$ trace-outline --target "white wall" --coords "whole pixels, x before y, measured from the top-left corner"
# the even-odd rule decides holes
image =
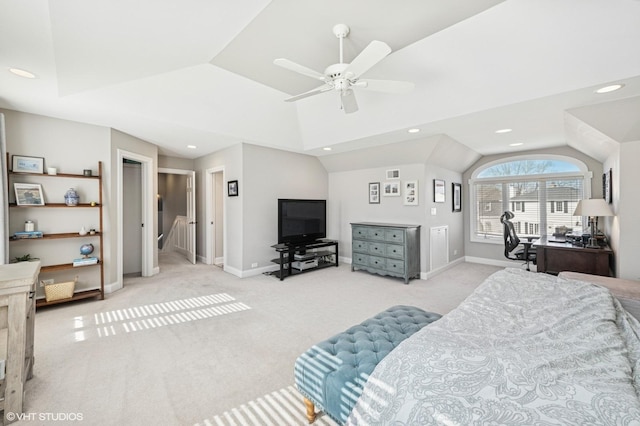
[[[640,197],[638,197],[638,182],[640,182],[640,168],[636,162],[640,156],[640,141],[621,143],[604,163],[604,170],[612,169],[612,207],[615,217],[605,219],[605,232],[609,236],[611,245],[614,252],[614,275],[621,278],[640,280],[640,262],[638,262],[638,253],[640,253],[640,221],[637,213],[640,209]]]

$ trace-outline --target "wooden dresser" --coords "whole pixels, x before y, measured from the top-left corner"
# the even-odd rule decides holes
[[[0,389],[2,389],[0,406],[4,412],[4,425],[19,419],[17,415],[23,412],[24,384],[32,375],[34,356],[35,285],[40,269],[40,262],[23,262],[5,265],[0,265],[0,328],[3,338],[0,346],[2,353],[0,358],[6,361],[6,373]]]
[[[419,278],[420,272],[420,225],[409,225],[386,223],[378,223],[361,222],[352,224],[352,272],[358,269],[377,274],[403,278],[407,285],[410,278]]]

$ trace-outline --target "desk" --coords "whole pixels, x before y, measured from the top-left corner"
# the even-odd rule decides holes
[[[4,384],[3,400],[0,405],[4,411],[4,425],[17,420],[16,414],[23,413],[24,382],[31,378],[34,358],[34,325],[35,305],[34,301],[35,285],[40,269],[40,262],[22,262],[8,265],[0,265],[0,329],[7,329],[6,354],[6,372]]]
[[[605,276],[610,276],[609,262],[613,252],[608,246],[598,249],[575,246],[570,243],[549,242],[545,235],[533,243],[532,247],[536,250],[537,260],[537,271],[554,274],[564,271],[570,271]]]

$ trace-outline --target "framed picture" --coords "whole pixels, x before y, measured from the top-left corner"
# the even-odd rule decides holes
[[[239,192],[238,183],[237,179],[232,181],[228,181],[228,196],[230,197],[234,196],[238,196]]]
[[[603,197],[607,203],[612,203],[612,169],[608,169],[610,170],[606,172],[603,175],[602,181],[603,187]]]
[[[391,170],[386,170],[386,179],[398,179],[400,178],[399,173],[399,169],[389,169]]]
[[[433,180],[434,198],[434,202],[440,203],[444,203],[445,201],[445,180],[435,179]]]
[[[390,182],[388,181],[384,183],[383,190],[383,196],[400,196],[400,183],[399,181],[395,182]]]
[[[452,211],[455,212],[461,212],[461,184],[457,183],[452,183]]]
[[[418,206],[418,181],[405,181],[403,185],[403,191],[404,205],[414,206]]]
[[[380,202],[380,183],[378,182],[371,182],[373,183],[369,183],[369,204],[379,204]]]
[[[12,155],[12,172],[31,173],[38,173],[42,174],[44,170],[44,158],[23,156],[17,155]]]
[[[45,205],[41,184],[36,184],[14,183],[14,187],[16,199],[16,204],[19,206],[41,206]]]

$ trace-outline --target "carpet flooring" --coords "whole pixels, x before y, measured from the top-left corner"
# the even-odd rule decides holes
[[[412,305],[443,314],[454,308],[485,278],[500,268],[484,265],[462,263],[428,280],[413,280],[406,286],[402,280],[351,271],[349,265],[315,271],[280,281],[272,276],[262,275],[241,279],[223,272],[220,268],[201,264],[192,265],[172,253],[161,253],[160,258],[161,273],[151,278],[127,278],[123,289],[107,295],[104,301],[91,300],[39,309],[36,315],[34,377],[26,383],[25,414],[17,425],[56,424],[115,425],[306,425],[302,399],[293,386],[293,365],[296,357],[315,344],[396,304]],[[332,425],[328,418],[320,417],[318,425]]]

